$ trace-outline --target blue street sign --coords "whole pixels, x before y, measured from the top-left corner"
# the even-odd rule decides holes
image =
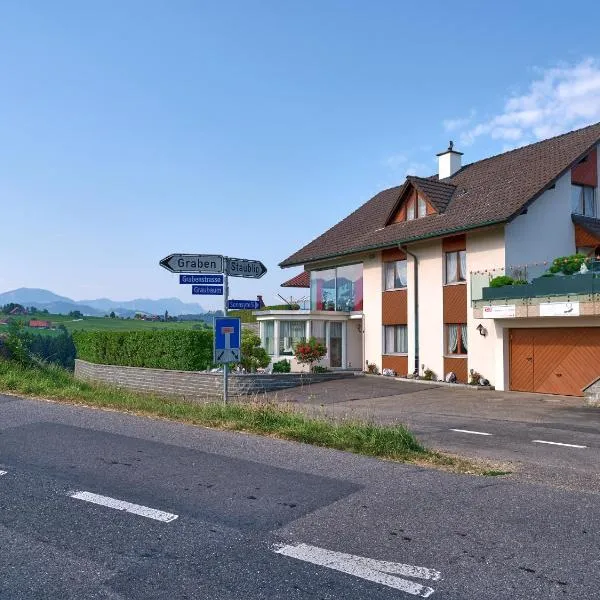
[[[256,310],[260,309],[260,302],[257,300],[228,300],[228,309],[233,310],[237,309],[250,310]]]
[[[192,294],[197,295],[223,295],[223,286],[207,285],[192,285]]]
[[[222,285],[224,280],[223,275],[205,275],[197,274],[199,275],[180,274],[179,279],[179,283],[182,284],[211,285]]]
[[[240,318],[220,317],[215,317],[214,322],[214,363],[221,363],[239,362],[240,358],[241,322]]]

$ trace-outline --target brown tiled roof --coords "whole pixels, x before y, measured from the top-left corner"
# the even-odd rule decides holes
[[[285,282],[281,284],[281,287],[310,288],[310,273],[307,271],[303,271]]]
[[[407,180],[412,183],[417,190],[422,192],[433,205],[439,213],[444,212],[457,188],[455,184],[449,182],[444,180],[439,180],[437,178],[425,178],[413,176],[407,176]]]
[[[416,178],[409,179],[402,185],[382,191],[336,225],[280,263],[282,267],[303,264],[322,259],[445,235],[511,220],[550,186],[600,140],[600,123],[492,157],[464,166],[453,176],[444,180]],[[448,203],[441,213],[385,226],[406,184],[421,187],[433,204],[432,194],[440,205]],[[456,186],[453,194],[449,197],[449,189],[439,184]],[[427,181],[431,185],[426,191]]]
[[[579,226],[593,236],[600,239],[600,219],[578,215],[572,214],[572,220],[574,224]]]

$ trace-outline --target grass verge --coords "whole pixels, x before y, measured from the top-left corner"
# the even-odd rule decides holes
[[[324,418],[312,418],[289,406],[257,402],[229,403],[225,405],[219,402],[194,403],[155,395],[138,393],[119,388],[76,380],[71,373],[55,366],[25,367],[10,361],[0,360],[0,391],[34,397],[123,411],[213,428],[248,432],[371,456],[427,466],[432,466],[456,472],[482,475],[501,474],[487,465],[429,450],[419,443],[413,434],[402,425],[388,426],[353,420],[334,421]]]

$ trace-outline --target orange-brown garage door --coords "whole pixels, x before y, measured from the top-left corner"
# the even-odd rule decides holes
[[[510,333],[510,390],[566,395],[583,396],[582,390],[600,376],[600,327],[594,328],[513,329]]]

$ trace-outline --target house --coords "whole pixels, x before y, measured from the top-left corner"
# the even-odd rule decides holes
[[[591,257],[600,255],[600,219],[598,186],[600,123],[462,166],[462,154],[451,145],[438,155],[438,174],[428,177],[408,176],[401,185],[383,191],[282,262],[281,267],[301,266],[305,270],[286,284],[310,285],[310,311],[264,311],[257,314],[264,346],[275,360],[292,354],[294,343],[308,336],[322,339],[329,349],[323,364],[331,368],[364,368],[369,364],[404,375],[431,370],[440,380],[452,371],[459,381],[466,382],[471,371],[489,380],[498,389],[581,395],[585,387],[600,376],[600,281],[591,262],[589,273],[573,273],[561,262],[559,273],[548,273],[554,259],[582,252]]]
[[[50,329],[52,325],[53,324],[49,321],[43,320],[33,320],[33,319],[29,321],[29,327],[33,328],[42,329]]]

